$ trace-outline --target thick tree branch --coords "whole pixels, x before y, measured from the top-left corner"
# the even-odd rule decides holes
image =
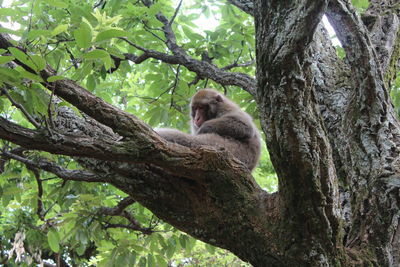
[[[78,159],[81,164],[99,174],[108,173],[110,177],[105,177],[106,181],[127,193],[137,201],[151,210],[160,218],[200,239],[218,246],[222,246],[236,252],[243,258],[248,260],[260,257],[268,262],[280,262],[275,256],[277,248],[273,243],[280,239],[280,232],[273,230],[280,217],[279,210],[280,201],[278,195],[269,195],[262,191],[247,171],[242,177],[241,165],[233,166],[226,168],[219,164],[227,160],[222,157],[212,160],[212,154],[204,158],[199,157],[193,169],[186,174],[181,175],[176,172],[189,165],[184,164],[168,171],[152,165],[146,164],[135,165],[127,163],[111,162],[101,162],[82,158]],[[94,125],[96,121],[85,121],[69,113],[65,114],[64,109],[60,109],[58,118],[55,122],[56,127],[63,127],[59,131],[94,136],[100,139],[108,139],[114,135],[110,132],[103,133],[103,129]],[[256,243],[263,243],[263,252],[256,250],[244,253],[240,247],[244,244],[249,247]],[[201,166],[203,160],[209,164],[210,171],[204,171]],[[260,229],[265,229],[265,233],[259,236]],[[248,222],[255,227],[247,228]],[[228,220],[228,225],[220,228]],[[61,115],[68,123],[64,124]],[[201,151],[195,151],[200,157]],[[226,209],[227,205],[232,208]]]
[[[331,0],[329,4],[327,15],[336,32],[338,37],[342,44],[346,52],[346,57],[351,67],[353,74],[354,88],[357,88],[356,95],[356,101],[360,112],[370,113],[370,107],[375,107],[382,110],[376,114],[388,113],[388,107],[384,104],[390,99],[388,92],[384,86],[382,72],[379,61],[369,37],[369,34],[360,18],[355,12],[347,1],[339,0]],[[371,120],[372,124],[381,124],[378,118],[373,118],[373,114],[367,115],[366,119]],[[362,68],[359,66],[365,66]]]
[[[107,173],[111,175],[102,178],[119,188],[150,209],[160,218],[204,241],[227,248],[235,252],[244,259],[254,259],[259,257],[260,262],[269,262],[278,265],[280,260],[275,257],[276,251],[275,240],[279,240],[279,232],[273,230],[279,218],[278,206],[279,206],[278,195],[268,195],[259,188],[248,172],[243,172],[242,165],[223,167],[225,159],[210,160],[212,151],[204,148],[204,159],[199,158],[191,164],[193,169],[181,175],[177,173],[190,165],[183,164],[167,172],[163,169],[152,165],[134,165],[127,163],[100,162],[82,158],[77,159],[83,164],[97,173]],[[81,142],[86,143],[89,138],[84,135],[94,136],[107,142],[115,136],[109,132],[105,133],[101,127],[94,127],[86,121],[73,117],[68,112],[66,119],[69,123],[65,124],[55,121],[55,127],[74,127],[69,130],[68,128],[53,129],[57,132],[73,132],[82,138],[75,140],[74,147],[80,150]],[[251,246],[254,242],[263,243],[263,252],[255,251],[250,253],[241,251],[242,245]],[[47,144],[54,147],[53,154],[63,148],[59,146],[65,142],[60,141]],[[207,162],[209,171],[202,170],[202,161]],[[229,222],[222,232],[219,227],[224,224],[229,217]],[[24,135],[18,134],[13,140],[25,139]],[[108,160],[114,160],[113,154],[105,150],[108,155]],[[33,139],[31,143],[47,141],[42,138],[37,140]],[[29,130],[25,135],[34,134],[34,130]],[[263,235],[259,236],[260,229],[265,229]],[[226,210],[226,205],[234,207]],[[201,155],[201,151],[196,151],[197,155]],[[78,129],[86,129],[84,133]],[[9,136],[15,136],[16,132]],[[255,226],[249,228],[249,224]]]
[[[101,160],[124,161],[139,163],[151,163],[169,169],[188,177],[197,177],[190,174],[193,170],[213,168],[206,162],[201,163],[202,157],[207,158],[212,154],[219,155],[225,154],[227,157],[227,152],[220,153],[215,150],[204,149],[200,148],[191,150],[185,147],[165,142],[161,139],[160,143],[156,143],[151,148],[146,144],[139,144],[135,141],[127,141],[123,142],[110,139],[99,139],[75,135],[55,133],[51,135],[44,134],[36,131],[24,128],[6,120],[0,117],[0,138],[10,141],[23,147],[29,149],[34,149],[46,151],[55,154],[61,154],[71,156],[95,158]],[[234,165],[241,164],[235,160],[230,163]],[[198,177],[202,177],[200,172]]]
[[[396,235],[399,231],[398,216],[398,201],[393,199],[392,194],[398,195],[398,187],[392,184],[392,179],[398,180],[400,151],[400,127],[398,119],[395,113],[383,78],[382,71],[388,63],[386,55],[389,51],[375,51],[373,42],[367,29],[348,1],[332,0],[329,4],[327,15],[337,34],[346,52],[346,61],[351,69],[351,90],[342,120],[343,134],[347,139],[338,142],[340,156],[343,162],[352,162],[342,169],[346,174],[351,202],[351,214],[346,245],[362,251],[366,247],[370,247],[369,253],[373,252],[378,260],[379,264],[390,266],[399,264],[400,260],[398,256],[399,247]],[[387,43],[386,36],[381,42]],[[387,18],[391,18],[391,14],[386,14]],[[370,26],[367,20],[366,26]]]
[[[379,60],[383,73],[385,73],[385,79],[390,89],[392,80],[395,78],[400,67],[400,6],[397,0],[370,0],[368,9],[366,11],[362,16],[362,20],[369,30],[370,32],[371,40],[373,44]]]
[[[285,232],[295,233],[301,229],[302,234],[295,240],[284,240],[288,245],[288,258],[298,247],[307,246],[311,250],[326,255],[333,253],[342,253],[340,250],[333,252],[331,244],[341,244],[340,227],[340,213],[338,188],[336,171],[333,166],[332,150],[318,109],[315,97],[315,82],[312,72],[312,56],[311,45],[315,32],[326,9],[327,1],[267,1],[257,0],[255,6],[257,65],[257,75],[259,104],[262,123],[267,139],[267,143],[271,158],[278,175],[280,192],[284,207],[282,216],[293,223],[285,226]],[[322,265],[321,261],[305,252],[304,257],[305,261],[298,265]],[[313,247],[314,240],[320,240],[314,242],[325,245]]]
[[[257,65],[273,65],[279,68],[292,68],[293,61],[292,56],[304,52],[312,40],[316,27],[319,24],[326,9],[327,1],[297,1],[283,4],[278,1],[255,1],[259,4],[256,7],[257,16],[262,17],[262,20],[256,20],[256,28],[262,29],[269,34],[269,38],[257,39],[256,46],[266,46],[270,53],[263,56],[265,57],[257,57]],[[269,41],[265,44],[262,42]]]

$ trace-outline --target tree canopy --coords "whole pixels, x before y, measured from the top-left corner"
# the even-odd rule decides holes
[[[246,266],[290,266],[295,262],[301,266],[347,266],[361,264],[376,266],[395,266],[400,263],[398,154],[399,130],[396,113],[399,109],[400,7],[394,0],[270,1],[230,0],[226,1],[114,0],[83,1],[73,0],[18,0],[0,8],[0,137],[1,141],[0,182],[0,263],[10,266],[39,264],[65,266]],[[196,91],[208,87],[222,91],[254,117],[269,151],[264,146],[261,160],[252,174],[232,154],[209,147],[191,149],[167,142],[158,136],[152,128],[169,127],[189,132],[189,99]],[[324,13],[332,24],[342,45],[334,47],[321,22]]]

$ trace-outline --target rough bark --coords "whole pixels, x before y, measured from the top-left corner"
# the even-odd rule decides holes
[[[318,266],[325,265],[334,265],[340,263],[340,242],[340,216],[337,178],[332,156],[332,150],[317,108],[309,47],[315,31],[328,4],[323,1],[299,1],[292,7],[294,3],[274,3],[263,1],[256,1],[255,15],[256,31],[258,98],[263,128],[266,133],[268,148],[279,178],[279,192],[282,199],[281,213],[286,224],[284,228],[287,235],[285,242],[290,245],[285,252],[286,258],[296,257],[300,265],[310,264]]]
[[[145,48],[136,47],[143,52],[144,58],[155,58],[171,64],[181,64],[201,76],[226,84],[239,85],[256,97],[269,151],[279,178],[279,193],[268,194],[259,187],[243,165],[226,152],[207,147],[191,149],[165,142],[153,131],[134,116],[109,105],[72,81],[66,80],[42,84],[87,115],[82,118],[66,108],[59,109],[52,132],[46,128],[34,130],[24,128],[4,119],[0,119],[0,138],[13,142],[27,149],[35,149],[76,157],[86,169],[77,173],[59,169],[53,163],[42,160],[33,161],[10,153],[5,156],[56,174],[67,180],[72,179],[86,181],[101,181],[113,184],[150,209],[159,217],[197,238],[229,250],[255,266],[350,266],[355,265],[400,266],[400,236],[399,215],[400,195],[399,156],[400,128],[389,97],[389,88],[399,64],[399,7],[393,0],[372,1],[362,20],[354,11],[348,1],[340,0],[255,1],[233,0],[228,2],[255,16],[257,60],[257,87],[250,76],[229,73],[212,65],[192,60],[177,44],[168,20],[161,15],[156,15],[163,24],[168,46],[173,55],[160,54]],[[346,52],[346,60],[339,59],[320,23],[323,13],[328,15]],[[12,45],[5,35],[0,35],[0,48],[6,49]],[[56,73],[48,66],[40,75],[45,80]]]

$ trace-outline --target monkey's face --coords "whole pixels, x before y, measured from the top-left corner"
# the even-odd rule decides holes
[[[207,119],[208,108],[209,110],[208,106],[204,105],[197,105],[192,107],[191,115],[193,123],[197,128],[201,127],[201,126],[208,118]]]
[[[218,117],[219,106],[223,101],[222,96],[218,93],[212,90],[205,89],[200,91],[192,98],[191,107],[191,113],[192,123],[195,130],[199,129],[205,121]]]

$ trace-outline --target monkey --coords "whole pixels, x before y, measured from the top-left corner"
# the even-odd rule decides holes
[[[229,151],[234,156],[247,166],[250,171],[254,169],[258,162],[260,155],[260,134],[250,115],[240,109],[240,107],[222,94],[212,89],[201,89],[192,98],[190,104],[191,130],[192,135],[174,129],[162,128],[156,130],[159,135],[168,141],[173,142],[188,147],[196,147],[206,145],[219,148],[223,148]]]

